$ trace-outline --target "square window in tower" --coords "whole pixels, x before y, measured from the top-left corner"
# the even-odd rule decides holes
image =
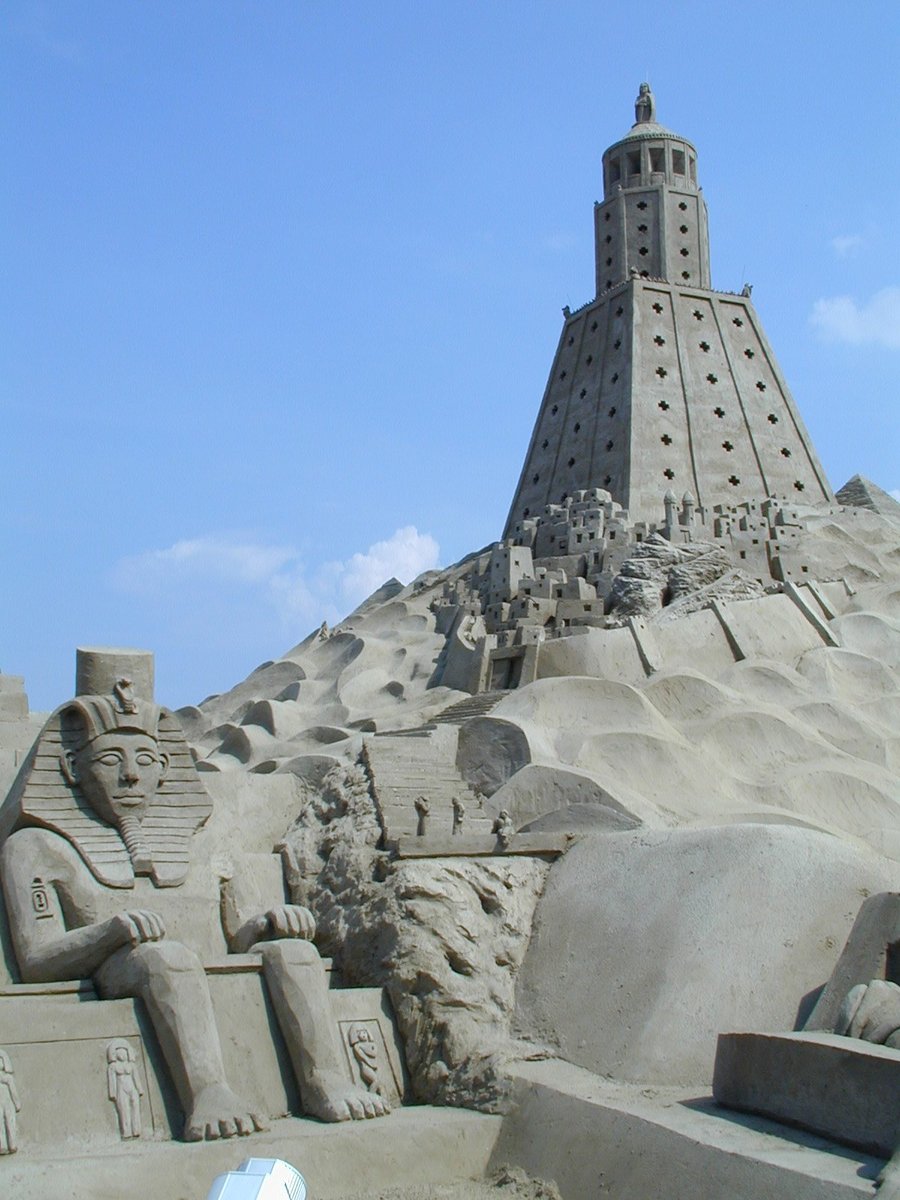
[[[685,154],[683,150],[673,149],[673,172],[683,176],[685,173]]]

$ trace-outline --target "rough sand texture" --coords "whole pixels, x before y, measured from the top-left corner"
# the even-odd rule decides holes
[[[799,596],[743,588],[718,546],[677,553],[648,544],[624,567],[616,595],[642,619],[643,664],[630,627],[588,630],[545,643],[549,673],[526,687],[466,704],[453,726],[421,727],[465,694],[433,685],[448,638],[431,607],[446,582],[463,579],[483,555],[405,587],[389,584],[334,631],[321,630],[231,691],[183,714],[203,765],[249,790],[288,774],[302,786],[303,808],[288,837],[298,863],[291,890],[318,913],[321,943],[350,983],[384,984],[390,990],[404,1039],[415,1092],[422,1099],[502,1111],[507,1091],[503,1064],[554,1049],[573,1062],[622,1079],[708,1083],[721,1029],[792,1029],[810,998],[827,980],[859,905],[868,892],[897,886],[900,836],[900,525],[877,512],[860,509],[808,518],[804,555],[819,583]],[[486,817],[506,808],[516,829],[573,831],[583,839],[551,870],[533,860],[393,860],[377,848],[406,801],[388,774],[406,759],[419,772],[444,835],[452,789],[477,789]],[[363,751],[374,732],[409,731],[409,740],[377,737],[377,753]],[[412,808],[402,832],[415,832]]]
[[[520,1168],[504,1167],[498,1171],[488,1180],[483,1182],[471,1181],[434,1187],[416,1187],[360,1192],[347,1196],[345,1200],[560,1200],[560,1194],[554,1183],[531,1179]]]
[[[707,590],[731,577],[722,547],[667,548],[650,539],[626,561],[616,585],[622,606],[630,594],[646,618],[645,652],[658,658],[648,678],[628,629],[591,630],[545,643],[548,677],[510,694],[484,716],[465,723],[459,761],[467,782],[489,796],[530,762],[563,773],[542,804],[527,787],[524,799],[508,796],[522,822],[542,821],[574,803],[573,829],[596,823],[609,825],[608,812],[655,827],[756,820],[796,823],[833,833],[900,859],[900,524],[866,508],[809,517],[803,538],[812,578],[846,579],[853,591],[830,621],[810,592],[804,600],[833,645],[788,595],[749,596],[726,604],[727,635],[710,602],[726,603]],[[319,630],[276,662],[264,665],[230,692],[181,713],[204,768],[217,771],[290,772],[312,780],[337,761],[354,762],[371,731],[410,730],[427,722],[465,694],[433,684],[447,640],[431,607],[445,583],[464,578],[484,556],[475,556],[443,572],[431,572],[407,587],[389,584],[333,631]],[[654,603],[639,601],[644,583],[651,587]],[[658,608],[664,590],[673,602]]]
[[[405,1045],[412,1086],[417,1098],[427,1103],[462,1104],[495,1111],[506,1093],[504,1062],[534,1051],[511,1036],[517,974],[528,945],[534,909],[544,885],[548,864],[529,857],[472,859],[460,858],[393,861],[373,848],[380,832],[361,768],[335,769],[310,793],[286,837],[297,865],[291,883],[292,900],[310,906],[317,916],[319,944],[349,984],[386,986]]]

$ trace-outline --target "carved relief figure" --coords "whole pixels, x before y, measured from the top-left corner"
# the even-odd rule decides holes
[[[140,1100],[144,1093],[140,1080],[133,1049],[125,1039],[114,1039],[107,1047],[107,1066],[108,1098],[115,1104],[120,1132],[122,1139],[139,1138],[142,1132]]]
[[[358,1065],[360,1076],[368,1091],[376,1094],[381,1097],[386,1097],[386,1090],[379,1076],[378,1049],[371,1031],[365,1024],[358,1023],[351,1026],[348,1035],[348,1043]]]
[[[639,93],[635,101],[635,123],[647,123],[656,121],[655,99],[648,83],[640,83]]]
[[[183,1137],[188,1141],[229,1137],[263,1128],[263,1120],[228,1085],[206,977],[199,954],[212,959],[228,951],[259,954],[269,994],[289,1051],[306,1113],[330,1121],[380,1116],[388,1110],[380,1098],[344,1082],[329,1008],[325,968],[312,942],[316,924],[308,909],[283,903],[239,921],[220,900],[219,883],[207,861],[191,861],[191,840],[210,816],[212,806],[196,772],[184,736],[171,713],[136,695],[128,678],[115,678],[115,657],[111,651],[109,695],[80,695],[51,716],[0,813],[0,868],[14,946],[23,981],[34,982],[90,977],[101,999],[137,997],[143,1000],[185,1114]],[[35,901],[34,882],[40,883],[42,897]]]
[[[21,1108],[21,1103],[16,1086],[13,1068],[9,1054],[6,1050],[0,1049],[0,1156],[14,1153],[18,1150],[17,1137],[17,1115]]]

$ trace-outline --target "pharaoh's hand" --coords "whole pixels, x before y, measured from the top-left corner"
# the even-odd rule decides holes
[[[109,922],[110,931],[120,945],[129,945],[133,947],[146,942],[158,941],[165,937],[166,931],[163,920],[159,915],[148,910],[132,910],[117,914]]]
[[[281,938],[299,938],[312,941],[316,932],[315,918],[307,908],[297,905],[283,905],[274,907],[265,913],[265,937],[270,939]]]

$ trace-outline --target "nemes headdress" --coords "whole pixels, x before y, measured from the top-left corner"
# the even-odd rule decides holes
[[[70,841],[96,878],[108,887],[133,888],[135,876],[132,859],[119,831],[97,815],[78,787],[68,780],[61,764],[65,756],[75,754],[104,732],[142,732],[157,741],[161,752],[169,759],[169,769],[140,826],[151,860],[149,873],[157,887],[174,887],[184,882],[189,866],[191,837],[208,820],[212,805],[200,779],[181,727],[172,713],[149,700],[137,697],[130,677],[123,675],[111,680],[110,694],[78,695],[51,714],[0,810],[0,844],[17,829],[36,826],[51,830]]]
[[[155,740],[158,736],[160,709],[154,702],[136,698],[134,691],[134,684],[130,678],[123,676],[114,681],[112,695],[96,695],[78,696],[59,710],[63,724],[73,743],[78,743],[79,749],[93,741],[102,734],[118,731],[143,732]]]

